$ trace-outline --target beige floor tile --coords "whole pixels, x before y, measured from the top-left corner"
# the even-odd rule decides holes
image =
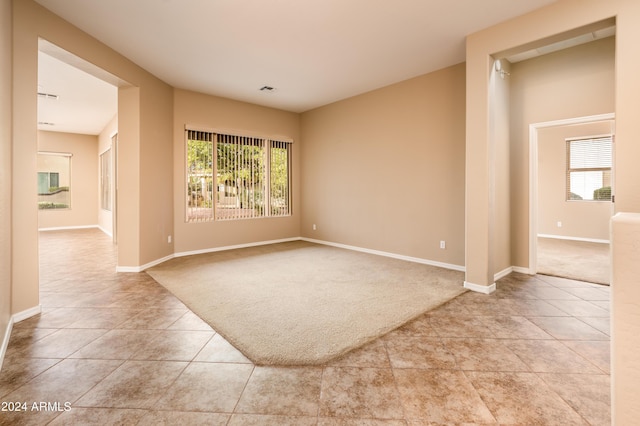
[[[116,359],[125,360],[130,359],[132,355],[147,345],[158,336],[158,332],[154,330],[111,330],[106,333],[69,356],[73,358],[108,359]]]
[[[320,426],[407,426],[406,420],[395,420],[373,419],[366,419],[362,418],[354,419],[328,418],[319,418],[317,425]]]
[[[131,356],[132,359],[143,360],[161,360],[184,361],[192,361],[196,356],[214,335],[214,331],[175,331],[161,330],[156,332],[156,337],[143,343],[140,349]]]
[[[187,311],[187,312],[172,324],[168,329],[173,330],[180,330],[203,331],[213,331],[213,329],[205,322],[191,311]]]
[[[505,340],[504,344],[520,358],[528,367],[532,372],[551,373],[567,373],[590,374],[599,374],[601,371],[593,364],[567,347],[561,342],[553,340]]]
[[[434,369],[445,369],[454,370],[458,368],[453,354],[448,349],[440,338],[426,337],[396,337],[385,341],[385,343],[391,364],[392,368],[411,368]]]
[[[556,317],[528,317],[532,322],[544,330],[555,338],[561,340],[609,340],[609,336],[597,330],[579,319],[572,317],[554,318]]]
[[[29,381],[33,378],[61,361],[60,359],[27,358],[7,357],[4,361],[0,375],[0,398],[1,398]],[[0,401],[6,401],[4,398]]]
[[[609,375],[586,375],[582,374],[578,375],[556,374],[540,374],[539,376],[561,397],[584,418],[592,425],[605,425],[610,424],[611,420],[610,388],[611,386]]]
[[[260,415],[252,414],[234,414],[229,421],[228,426],[314,426],[318,423],[316,417],[286,416]]]
[[[556,425],[560,426],[577,425],[585,425],[584,421],[570,406],[536,375],[532,373],[478,372],[467,372],[466,374],[499,424],[536,425]]]
[[[390,368],[390,363],[386,348],[383,339],[377,339],[357,349],[351,351],[336,359],[329,362],[327,365],[337,367],[360,367],[383,368]],[[392,332],[385,337],[385,339],[395,334]]]
[[[187,362],[149,361],[126,361],[116,370],[92,389],[77,402],[77,406],[86,407],[121,408],[140,408],[147,409],[152,408],[155,404],[166,392],[169,387],[186,367]]]
[[[125,329],[166,329],[186,313],[187,309],[169,309],[147,308],[116,327],[118,328]]]
[[[459,371],[396,369],[394,372],[406,415],[407,419],[423,419],[434,423],[445,424],[494,422],[493,416],[463,372]]]
[[[525,317],[521,316],[485,316],[480,319],[493,334],[497,339],[553,339],[553,337]]]
[[[156,426],[161,425],[200,426],[204,425],[211,426],[223,426],[227,425],[230,418],[229,414],[197,412],[163,411],[150,411],[141,419],[137,426]]]
[[[253,371],[235,411],[241,413],[304,416],[316,416],[318,411],[322,373],[322,367],[257,367]]]
[[[447,350],[454,356],[457,367],[462,370],[473,371],[529,371],[528,367],[508,347],[503,344],[501,340],[494,339],[452,338],[447,338],[442,340]]]
[[[479,316],[466,315],[431,316],[430,321],[431,325],[440,337],[461,337],[492,338],[496,336],[488,329]]]
[[[228,342],[220,334],[214,335],[200,351],[193,361],[199,362],[218,362],[241,363],[251,363],[251,361],[247,358],[237,349]]]
[[[73,425],[94,426],[115,425],[133,425],[138,424],[139,420],[147,413],[143,410],[129,409],[93,408],[73,408],[61,414],[48,424],[52,426]]]
[[[586,300],[549,300],[548,303],[552,304],[568,314],[577,317],[604,317],[608,318],[610,314],[608,311]]]
[[[404,415],[399,395],[394,382],[394,378],[390,369],[359,368],[343,367],[327,367],[323,373],[319,415],[323,417],[356,418],[402,419]]]
[[[611,369],[610,342],[608,341],[563,341],[562,343],[601,369],[604,373],[609,374]]]
[[[21,351],[20,355],[24,357],[47,358],[64,358],[69,356],[78,350],[105,334],[108,330],[100,329],[61,329],[35,342]]]
[[[180,411],[201,411],[227,413],[231,413],[236,405],[254,367],[248,364],[212,363],[191,363],[174,383],[164,392],[162,397],[155,406],[156,409]]]

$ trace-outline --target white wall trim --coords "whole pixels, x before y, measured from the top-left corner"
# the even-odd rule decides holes
[[[175,257],[180,257],[201,254],[230,250],[236,249],[253,247],[274,244],[286,242],[297,241],[301,240],[300,236],[289,238],[263,241],[241,244],[229,246],[225,246],[205,249],[183,252],[175,253]]]
[[[0,371],[1,371],[8,346],[11,335],[13,324],[13,318],[11,317],[7,325],[2,343],[0,347]]]
[[[312,239],[303,237],[293,237],[289,238],[263,241],[234,245],[195,250],[175,253],[140,266],[116,266],[116,272],[131,273],[136,273],[140,272],[174,258],[215,252],[259,246],[302,240],[313,243],[332,246],[391,258],[434,266],[457,271],[465,272],[465,267],[458,265],[434,261],[382,251],[337,243],[321,240]]]
[[[99,225],[94,225],[73,226],[58,227],[40,228],[38,228],[38,231],[52,231],[65,230],[86,229],[96,228],[100,229]]]
[[[544,238],[555,239],[575,241],[586,242],[609,244],[610,240],[575,237],[547,234],[538,234],[538,238]]]
[[[497,281],[502,278],[508,275],[513,272],[513,266],[506,268],[503,270],[494,274],[494,281]]]
[[[17,313],[12,316],[12,320],[14,324],[22,321],[31,317],[39,314],[42,312],[42,308],[40,304],[38,305],[23,311]]]
[[[463,266],[429,260],[421,258],[412,257],[388,252],[370,249],[354,246],[314,239],[302,237],[301,240],[314,243],[332,246],[371,254],[403,260],[411,262],[424,264],[458,271],[465,272],[465,267]]]
[[[512,267],[512,272],[515,272],[529,275],[533,275],[533,274],[530,269],[530,268],[515,266]]]
[[[132,273],[136,273],[140,272],[174,258],[222,251],[266,245],[300,240],[300,237],[282,239],[256,242],[227,246],[217,247],[197,250],[182,252],[178,252],[150,262],[140,266],[117,266],[116,272]]]
[[[496,289],[496,284],[494,283],[489,286],[487,286],[471,283],[467,281],[464,281],[464,288],[468,289],[472,291],[481,293],[485,294],[489,294],[493,293]]]

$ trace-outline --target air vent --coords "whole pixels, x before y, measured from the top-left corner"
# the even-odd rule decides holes
[[[40,92],[37,93],[37,94],[39,98],[47,99],[52,100],[58,100],[59,98],[59,96],[58,95]]]
[[[36,124],[46,126],[53,126],[56,124],[49,122],[42,122],[40,121]]]

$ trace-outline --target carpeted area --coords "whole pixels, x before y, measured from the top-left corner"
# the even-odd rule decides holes
[[[256,364],[269,365],[307,365],[320,364],[360,346],[400,326],[423,313],[463,293],[464,273],[411,262],[301,241],[283,243],[177,258],[147,270],[151,276],[183,301],[186,305]]]
[[[537,273],[599,284],[610,284],[610,262],[609,244],[549,238],[538,238],[537,264]]]

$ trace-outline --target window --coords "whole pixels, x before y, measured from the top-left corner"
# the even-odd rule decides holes
[[[190,130],[186,130],[187,146],[187,185],[186,218],[187,222],[198,222],[216,220],[229,220],[290,215],[290,176],[291,142],[271,140],[263,138]]]
[[[59,209],[69,209],[71,204],[70,191],[71,153],[61,153],[39,152],[37,157],[38,179],[38,207],[40,210]]]
[[[606,201],[611,201],[612,155],[612,136],[595,138],[567,140],[567,200]]]

